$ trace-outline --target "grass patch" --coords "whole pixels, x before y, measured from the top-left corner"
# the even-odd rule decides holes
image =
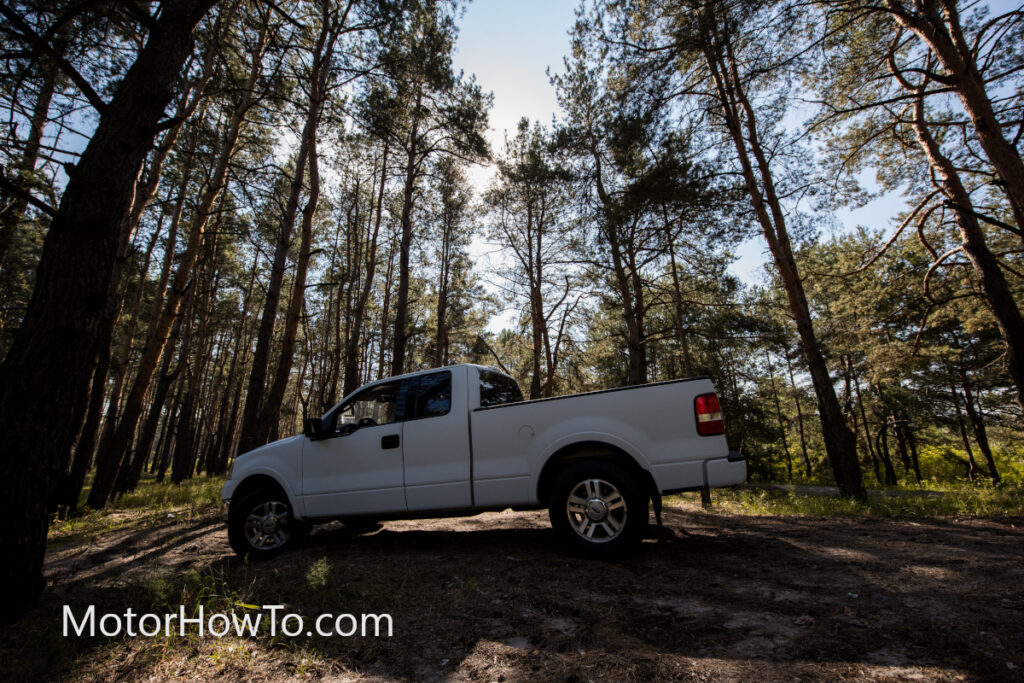
[[[890,489],[883,495],[870,495],[866,504],[835,495],[811,495],[774,488],[756,489],[719,489],[712,491],[712,512],[746,515],[845,517],[873,516],[891,518],[930,516],[974,517],[1018,517],[1024,515],[1024,486],[948,486],[943,488],[922,489],[918,488]],[[673,507],[700,508],[699,494],[693,493],[666,498],[665,503]]]
[[[114,510],[126,510],[143,508],[150,509],[167,509],[184,507],[203,508],[220,503],[220,492],[226,478],[222,476],[197,476],[176,485],[167,481],[158,484],[153,477],[144,478],[135,490],[108,504],[108,508]]]
[[[224,481],[223,477],[195,477],[176,485],[167,481],[159,484],[153,476],[144,476],[136,490],[109,502],[103,510],[93,510],[83,506],[88,494],[90,481],[83,492],[81,514],[64,520],[55,516],[51,522],[48,536],[49,542],[57,545],[81,540],[100,534],[116,530],[146,528],[163,524],[170,518],[177,520],[195,518],[201,515],[208,514],[220,504],[220,491]]]
[[[63,606],[68,605],[77,619],[82,621],[89,606],[94,604],[97,617],[107,613],[121,615],[130,607],[135,614],[179,614],[182,607],[187,618],[197,618],[202,605],[204,616],[214,613],[247,612],[246,604],[253,600],[248,569],[247,564],[233,573],[221,565],[190,570],[179,576],[163,574],[111,586],[92,584],[87,592],[58,598],[48,594],[17,627],[0,633],[0,660],[5,662],[2,680],[47,680],[103,678],[109,680],[136,679],[139,670],[151,670],[150,680],[164,680],[175,671],[184,668],[186,660],[201,655],[208,670],[235,674],[228,677],[237,680],[250,661],[253,648],[241,638],[231,635],[221,639],[200,637],[194,628],[189,628],[185,636],[179,634],[175,623],[169,636],[163,633],[150,637],[130,636],[123,630],[120,636],[108,637],[99,632],[63,635]]]

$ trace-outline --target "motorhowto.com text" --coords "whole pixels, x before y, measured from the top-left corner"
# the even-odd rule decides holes
[[[227,636],[252,637],[263,634],[271,636],[306,637],[317,635],[325,637],[378,636],[391,637],[394,630],[390,614],[323,614],[310,619],[295,613],[286,613],[284,605],[242,605],[244,612],[215,612],[207,614],[202,604],[191,617],[182,605],[177,613],[137,613],[130,608],[123,613],[110,613],[98,614],[95,605],[90,605],[77,617],[69,605],[63,605],[63,635],[116,637],[121,636],[167,637],[175,635],[183,637],[190,634],[220,638]]]

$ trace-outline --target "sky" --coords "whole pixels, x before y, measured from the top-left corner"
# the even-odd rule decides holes
[[[570,42],[568,33],[574,22],[577,0],[472,0],[459,24],[460,31],[453,63],[456,68],[475,75],[482,88],[494,94],[494,105],[491,111],[489,141],[495,153],[502,149],[506,133],[512,135],[520,118],[524,116],[547,125],[561,112],[545,71],[550,67],[553,72],[561,71]],[[876,229],[888,227],[891,217],[904,207],[904,200],[897,194],[889,194],[861,208],[840,210],[835,214],[841,230],[852,230],[861,224]],[[764,265],[769,257],[764,239],[758,236],[740,245],[730,271],[748,285],[761,281]],[[471,177],[478,191],[484,190],[493,173],[491,168],[477,167],[471,171]],[[479,240],[471,250],[475,258],[487,262],[492,249]],[[511,321],[507,314],[493,321],[488,329],[498,329]]]
[[[524,116],[547,125],[559,110],[554,91],[545,72],[549,67],[554,71],[561,71],[563,57],[569,46],[568,32],[574,21],[575,0],[472,0],[459,24],[460,32],[453,61],[456,68],[475,75],[482,88],[494,93],[494,105],[490,113],[491,130],[489,138],[493,150],[498,151],[502,148],[506,131],[513,135],[520,118]]]
[[[560,113],[555,94],[546,74],[548,67],[554,72],[561,70],[563,57],[569,46],[568,32],[574,21],[575,0],[472,0],[459,24],[460,31],[453,63],[467,75],[474,74],[484,91],[494,93],[494,103],[489,115],[490,130],[487,138],[495,154],[502,150],[506,134],[513,136],[519,121],[523,116],[550,126],[553,117]],[[470,246],[470,253],[485,281],[492,288],[487,273],[493,273],[497,264],[497,248],[478,237]],[[515,326],[516,309],[506,309],[490,319],[487,329],[496,333]],[[493,175],[493,168],[476,166],[469,173],[478,193],[485,189]]]

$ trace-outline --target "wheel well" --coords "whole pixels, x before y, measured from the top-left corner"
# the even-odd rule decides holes
[[[280,493],[286,499],[293,510],[295,506],[288,496],[286,491],[273,477],[263,474],[254,474],[242,481],[232,494],[232,500],[240,500],[254,491],[258,489],[263,489],[274,492]]]
[[[651,495],[659,495],[652,475],[641,467],[633,457],[619,447],[607,443],[595,441],[585,441],[568,445],[555,452],[544,464],[539,477],[537,493],[541,504],[547,507],[550,490],[563,470],[572,463],[584,460],[601,460],[613,462],[634,473]]]

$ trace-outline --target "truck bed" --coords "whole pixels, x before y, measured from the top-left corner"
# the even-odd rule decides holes
[[[545,461],[560,450],[586,441],[616,448],[632,456],[652,476],[659,491],[665,492],[741,483],[746,477],[745,462],[731,462],[725,435],[699,436],[693,412],[695,397],[715,391],[707,376],[646,384],[474,409],[470,415],[474,505],[485,507],[500,505],[540,505],[537,487],[539,471]]]

